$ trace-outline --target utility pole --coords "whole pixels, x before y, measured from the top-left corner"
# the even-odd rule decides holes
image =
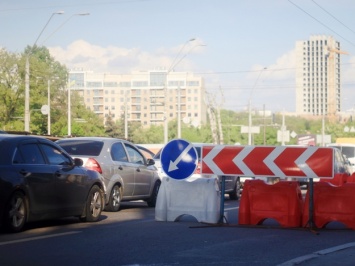
[[[209,116],[210,120],[210,124],[212,136],[213,142],[214,144],[218,144],[218,139],[216,122],[215,109],[212,102],[211,97],[209,94],[206,94],[207,99],[207,112]]]
[[[219,137],[219,144],[224,144],[224,140],[222,124],[220,112],[222,104],[223,106],[224,100],[224,95],[222,90],[220,86],[219,90],[221,94],[221,101],[217,106],[217,118]]]

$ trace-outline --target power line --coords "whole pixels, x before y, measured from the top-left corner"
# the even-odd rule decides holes
[[[121,0],[117,1],[97,2],[93,2],[91,3],[89,2],[77,4],[55,5],[41,6],[40,7],[36,6],[26,7],[14,8],[4,9],[0,10],[0,13],[7,12],[15,11],[32,10],[55,8],[65,8],[87,6],[107,5],[118,4],[122,4],[140,2],[144,2],[153,1],[155,0]]]
[[[313,2],[320,8],[334,19],[337,21],[349,30],[355,34],[355,31],[354,31],[346,25],[333,15],[317,3],[313,0],[311,1]]]
[[[303,9],[299,6],[294,3],[290,0],[288,0],[289,2],[306,14],[323,26],[334,33],[335,34],[350,44],[355,47],[355,44],[348,40],[344,37],[326,25],[319,20]]]

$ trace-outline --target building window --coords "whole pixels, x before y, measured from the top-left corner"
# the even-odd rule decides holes
[[[104,82],[104,87],[117,87],[118,86],[117,82]]]
[[[148,81],[133,81],[132,84],[132,86],[137,87],[148,87]]]
[[[187,84],[187,86],[191,87],[192,86],[199,86],[199,81],[188,81]]]
[[[102,87],[102,83],[100,82],[89,82],[89,80],[86,84],[86,87]]]
[[[151,72],[150,75],[150,86],[164,86],[166,82],[167,74],[166,72]]]
[[[131,82],[120,82],[119,85],[119,87],[125,87],[130,88],[131,86]]]

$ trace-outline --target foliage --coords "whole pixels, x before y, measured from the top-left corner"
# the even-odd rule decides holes
[[[40,134],[48,134],[48,116],[41,113],[41,107],[48,104],[48,97],[50,97],[51,127],[51,134],[57,136],[65,136],[68,132],[68,70],[53,58],[46,47],[27,46],[23,54],[17,54],[8,52],[4,49],[0,49],[0,111],[2,115],[0,117],[0,128],[12,131],[22,131],[24,127],[24,108],[25,104],[26,60],[29,60],[30,72],[29,80],[30,132]],[[72,135],[104,135],[103,121],[94,113],[89,110],[83,105],[79,95],[72,93],[71,99],[72,127]]]
[[[20,56],[16,54],[12,54],[3,49],[0,49],[0,114],[1,112],[0,121],[0,127],[9,130],[18,130],[22,124],[17,120],[22,118],[24,113],[23,108],[24,90],[24,86],[22,82],[21,74],[19,70],[22,64]]]

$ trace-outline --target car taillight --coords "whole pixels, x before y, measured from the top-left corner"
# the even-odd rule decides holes
[[[84,166],[85,167],[91,170],[93,170],[99,172],[101,174],[102,174],[102,170],[99,163],[94,159],[93,158],[89,158],[86,162]]]
[[[201,174],[201,163],[199,162],[198,161],[197,166],[195,172],[195,174]]]

